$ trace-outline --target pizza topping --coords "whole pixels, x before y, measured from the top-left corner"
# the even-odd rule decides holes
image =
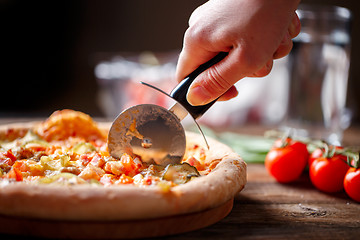
[[[19,133],[17,139],[15,132],[10,130],[12,139],[0,139],[0,186],[6,184],[17,182],[23,182],[31,184],[58,184],[63,185],[92,184],[105,186],[129,184],[141,187],[158,186],[162,192],[168,192],[173,186],[186,183],[196,177],[208,174],[211,170],[211,163],[205,163],[206,153],[204,149],[197,145],[188,147],[187,153],[181,164],[162,166],[143,162],[140,156],[131,156],[124,153],[119,160],[111,156],[107,150],[106,135],[87,114],[69,110],[62,110],[53,114],[44,122],[25,132]],[[143,147],[151,147],[151,141],[145,141]]]
[[[109,161],[105,164],[104,169],[106,172],[111,173],[117,176],[124,174],[129,176],[133,176],[140,172],[142,165],[141,161],[137,158],[132,158],[127,154],[123,154],[119,161],[117,160]]]
[[[85,142],[81,142],[77,144],[72,148],[72,150],[73,152],[79,154],[83,154],[92,152],[96,151],[96,148],[91,143]]]
[[[11,149],[8,150],[3,152],[0,152],[0,167],[2,168],[6,168],[8,166],[12,166],[16,160],[17,159],[14,155]]]
[[[81,178],[73,174],[69,173],[61,173],[59,174],[43,178],[41,178],[38,182],[38,183],[43,184],[54,184],[67,185],[71,185],[86,184],[87,182]]]
[[[75,167],[62,167],[60,170],[61,173],[71,173],[77,175],[79,175],[81,172],[81,170]]]
[[[5,149],[7,150],[12,149],[16,150],[21,148],[32,149],[38,151],[42,149],[44,149],[50,145],[45,141],[40,138],[40,137],[30,130],[23,137],[10,141],[5,140],[0,142],[1,149]]]
[[[195,177],[199,177],[200,175],[196,168],[187,163],[184,163],[180,164],[173,164],[175,165],[170,164],[167,166],[162,177],[162,179],[169,181],[173,181],[176,184],[183,184],[189,181],[193,178]]]
[[[102,139],[106,140],[106,134],[98,128],[97,124],[94,122],[90,116],[84,113],[76,111],[65,109],[66,110],[57,111],[52,114],[49,118],[34,129],[35,133],[47,141],[62,140],[66,139],[70,137],[78,137],[86,139],[84,140]]]

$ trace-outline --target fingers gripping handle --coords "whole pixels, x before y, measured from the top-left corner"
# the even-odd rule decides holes
[[[226,52],[221,52],[213,58],[207,62],[201,65],[195,70],[191,73],[182,81],[174,88],[170,94],[170,96],[176,100],[191,114],[194,119],[196,119],[200,117],[215,103],[217,99],[205,105],[197,106],[192,106],[187,100],[187,93],[191,84],[197,76],[207,69],[219,62],[227,56],[229,54]]]

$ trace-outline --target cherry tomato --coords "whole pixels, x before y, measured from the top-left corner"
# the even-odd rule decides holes
[[[268,153],[265,159],[265,165],[269,173],[279,182],[285,183],[294,181],[299,178],[303,171],[307,163],[308,155],[309,155],[305,144],[297,141],[294,141],[288,138],[284,141],[276,141],[272,149]]]
[[[310,155],[309,157],[308,164],[309,168],[311,166],[312,162],[318,158],[319,158],[325,155],[325,157],[327,153],[324,153],[325,150],[320,148],[316,148]],[[328,146],[331,148],[335,148],[335,150],[342,150],[343,148],[339,146]],[[346,156],[343,156],[344,160],[345,162],[346,160]]]
[[[320,157],[316,159],[312,162],[310,166],[309,173],[311,181],[316,188],[322,191],[330,193],[337,192],[343,189],[343,183],[345,175],[349,168],[350,168],[344,160],[344,156],[340,155],[334,155],[331,157]]]
[[[360,202],[360,168],[356,169],[357,168],[350,168],[347,172],[344,179],[344,188],[348,196],[354,200]]]
[[[300,154],[304,156],[304,158],[308,159],[309,155],[306,144],[303,143],[299,141],[295,141],[288,137],[284,141],[283,139],[279,139],[276,141],[275,142],[273,147],[277,148],[281,148],[287,146],[289,146],[293,148]]]
[[[313,161],[314,161],[318,158],[322,157],[323,155],[323,150],[319,148],[315,149],[310,155],[308,161],[308,166],[310,167]]]

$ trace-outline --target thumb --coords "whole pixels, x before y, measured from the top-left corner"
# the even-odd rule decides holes
[[[187,95],[187,99],[190,104],[195,106],[198,105],[204,105],[216,99],[221,96],[229,90],[235,83],[249,74],[255,68],[251,67],[245,67],[246,64],[242,63],[241,59],[234,51],[230,51],[229,55],[219,62],[206,70],[197,77],[191,85],[188,91]]]

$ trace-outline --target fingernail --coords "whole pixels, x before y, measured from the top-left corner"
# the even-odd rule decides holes
[[[198,86],[191,87],[188,92],[187,95],[187,99],[190,104],[194,106],[207,104],[211,98],[211,97],[207,91],[200,85],[196,85]]]
[[[301,26],[301,22],[297,14],[293,19],[293,21],[292,21],[294,24],[296,28],[300,28]]]
[[[292,20],[288,29],[291,39],[292,38],[296,37],[300,31],[301,25],[300,21],[297,15],[295,15]]]

